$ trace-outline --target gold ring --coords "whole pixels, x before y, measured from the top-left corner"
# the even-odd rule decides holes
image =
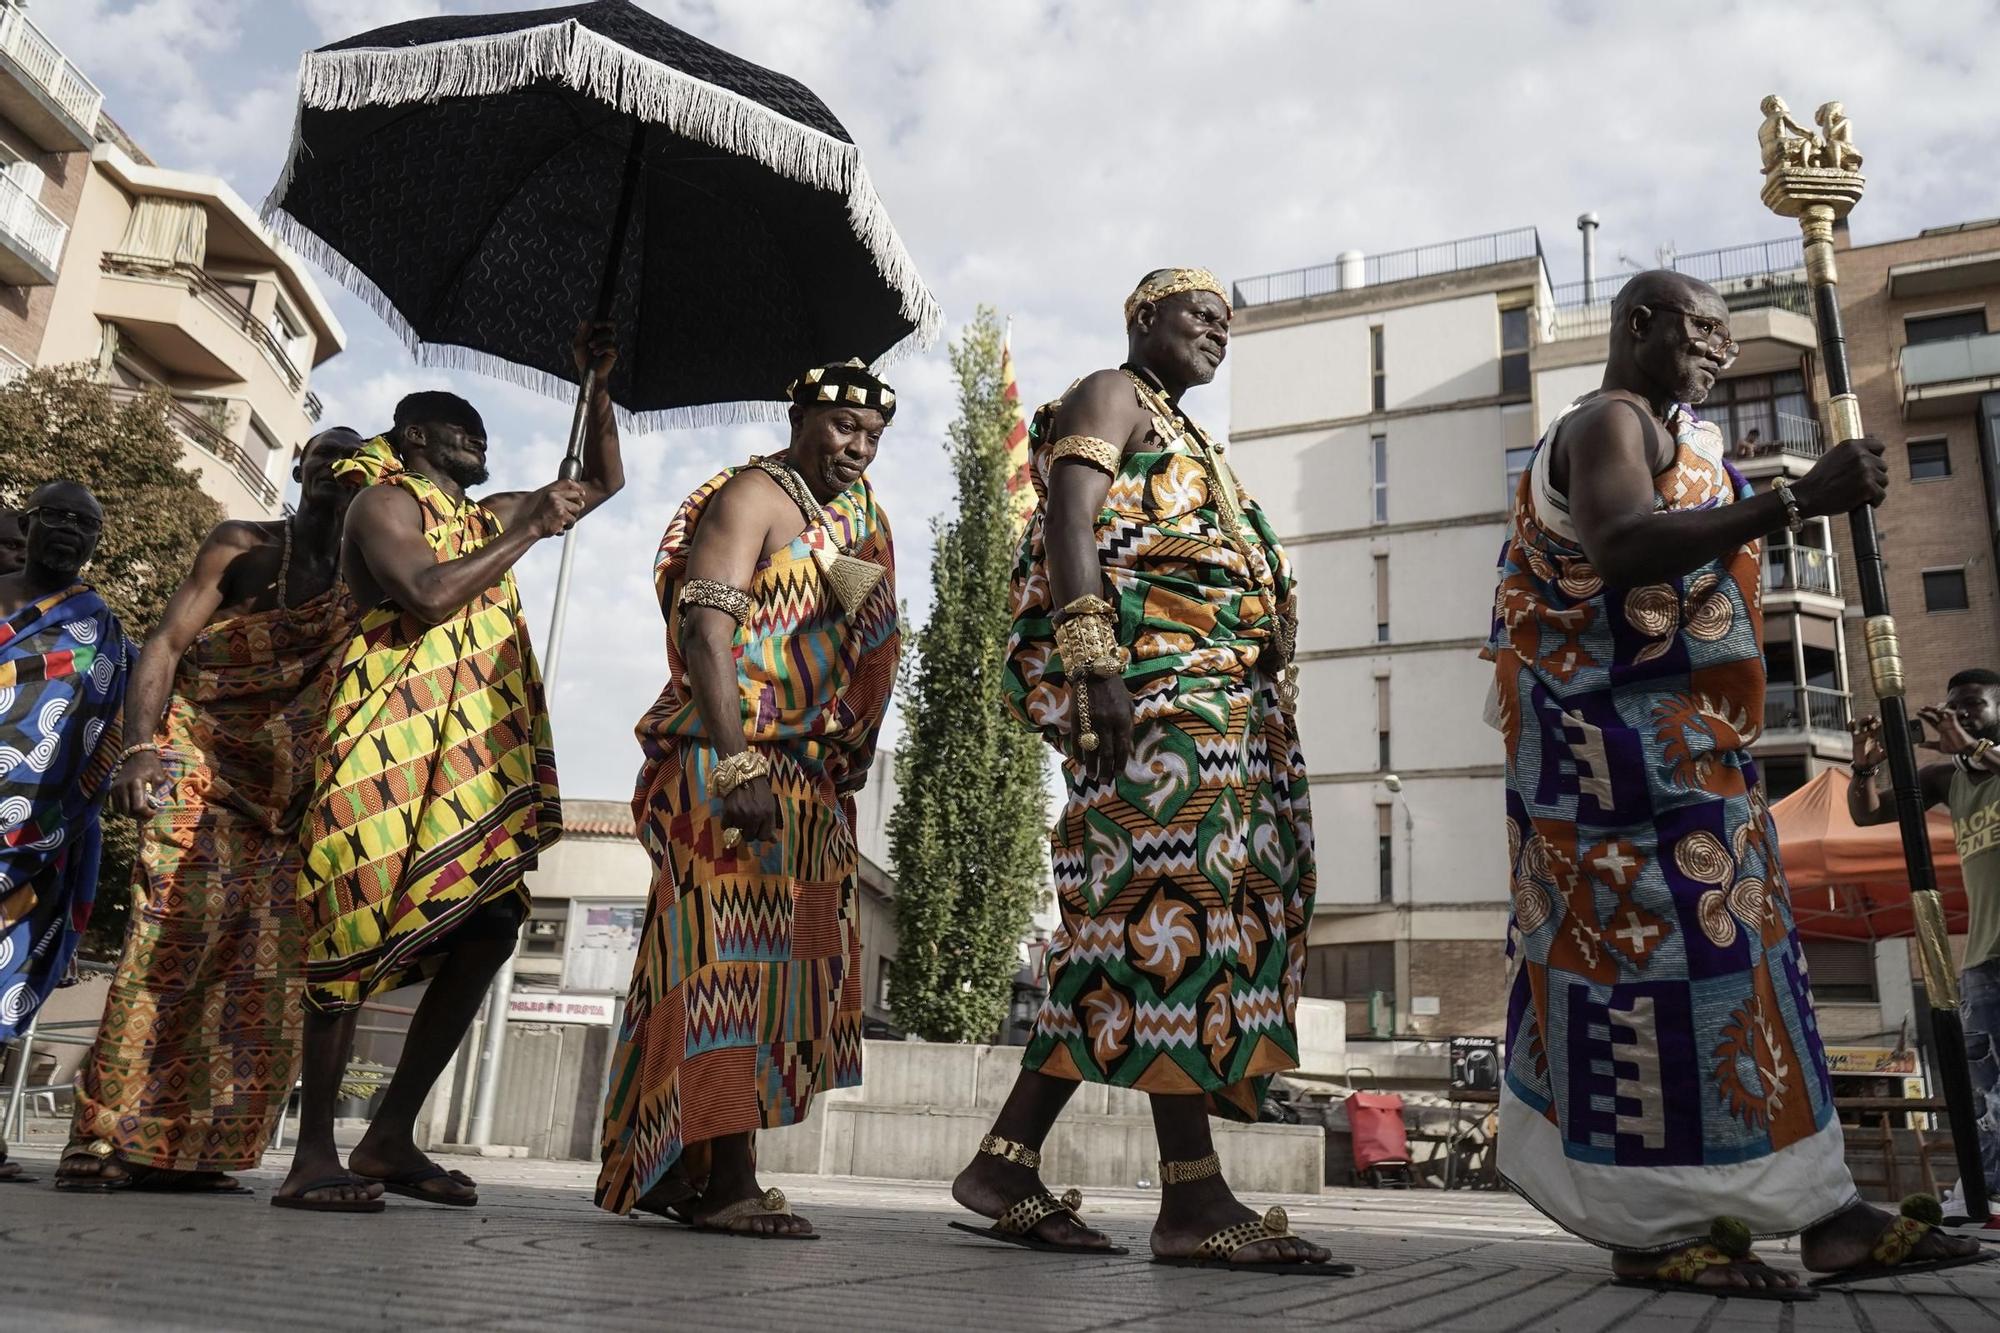
[[[1099,736],[1093,731],[1084,731],[1079,735],[1078,742],[1081,749],[1086,752],[1095,751],[1099,745]]]
[[[741,831],[733,827],[727,827],[723,830],[722,843],[725,849],[732,849],[740,845],[743,839]]]

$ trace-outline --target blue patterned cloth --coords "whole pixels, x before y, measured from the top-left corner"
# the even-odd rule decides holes
[[[130,649],[117,618],[94,590],[78,584],[23,607],[0,625],[0,1042],[15,1037],[66,973],[95,899],[101,846],[99,810],[121,741],[121,719]]]
[[[1497,665],[1493,720],[1506,737],[1514,974],[1500,1115],[1500,1173],[1565,1229],[1624,1251],[1655,1251],[1703,1239],[1716,1216],[1744,1218],[1756,1235],[1795,1234],[1855,1200],[1776,839],[1749,751],[1763,723],[1765,686],[1759,545],[1754,542],[1674,578],[1637,588],[1609,584],[1591,565],[1550,476],[1546,437],[1522,481],[1501,570],[1489,655]],[[1720,433],[1683,410],[1676,416],[1676,461],[1655,478],[1656,513],[1726,506],[1752,493],[1725,461]]]

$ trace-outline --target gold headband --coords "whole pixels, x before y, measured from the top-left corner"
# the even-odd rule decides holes
[[[1209,270],[1197,268],[1173,268],[1164,270],[1142,282],[1124,302],[1125,323],[1130,324],[1140,304],[1157,301],[1174,294],[1192,291],[1208,291],[1222,299],[1226,308],[1230,305],[1229,295],[1218,278]]]

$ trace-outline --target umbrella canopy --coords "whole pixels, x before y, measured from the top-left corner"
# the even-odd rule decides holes
[[[778,416],[783,387],[805,366],[858,356],[874,363],[905,342],[934,342],[942,315],[897,236],[849,134],[811,89],[683,33],[623,0],[532,11],[423,19],[387,26],[304,55],[299,114],[290,160],[264,211],[288,241],[373,305],[426,364],[476,369],[558,395],[575,391],[569,343],[578,321],[596,312],[630,157],[637,171],[607,315],[621,326],[621,355],[609,383],[613,400],[647,427]]]
[[[1771,807],[1795,919],[1805,937],[1876,939],[1911,937],[1914,933],[1908,878],[1899,829],[1894,823],[1863,828],[1852,822],[1846,806],[1847,773],[1828,769]],[[1949,816],[1934,810],[1927,816],[1932,857],[1948,923],[1955,933],[1965,929],[1966,899]]]

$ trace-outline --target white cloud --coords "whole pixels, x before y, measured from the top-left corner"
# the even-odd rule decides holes
[[[1756,103],[1774,89],[1805,109],[1835,95],[1847,102],[1872,181],[1853,225],[1858,244],[2000,211],[1990,183],[2000,132],[1991,110],[1992,7],[1978,0],[1895,7],[1831,0],[1802,22],[1795,4],[1748,0],[1703,8],[1446,0],[1390,6],[1174,0],[992,0],[977,6],[914,0],[649,0],[647,7],[699,36],[798,78],[820,93],[857,139],[904,239],[956,322],[985,301],[1012,315],[1023,395],[1038,401],[1121,354],[1118,306],[1138,275],[1163,263],[1200,263],[1230,277],[1325,262],[1349,247],[1378,252],[1521,225],[1539,225],[1557,281],[1576,275],[1574,215],[1599,210],[1602,253],[1648,263],[1663,242],[1688,251],[1785,235],[1756,199]],[[250,8],[240,0],[66,0],[33,11],[111,95],[112,111],[168,166],[220,163],[246,198],[261,199],[276,171],[298,51],[372,26],[433,12],[500,8],[493,0],[315,0]],[[554,703],[565,788],[577,796],[624,796],[638,759],[629,728],[657,691],[664,663],[649,578],[653,547],[674,505],[713,469],[780,442],[776,428],[663,434],[627,442],[629,490],[583,526],[570,633]],[[496,485],[535,485],[551,476],[568,420],[568,407],[477,377],[418,371],[365,306],[339,300],[354,346],[315,377],[333,419],[378,427],[407,388],[447,382],[481,405],[495,428]],[[919,617],[928,605],[929,524],[951,499],[940,443],[955,404],[942,349],[893,372],[904,406],[877,469],[898,532],[902,589]],[[557,560],[550,542],[519,567],[537,639],[544,633]],[[1228,417],[1226,381],[1190,398],[1191,410],[1219,427]]]

